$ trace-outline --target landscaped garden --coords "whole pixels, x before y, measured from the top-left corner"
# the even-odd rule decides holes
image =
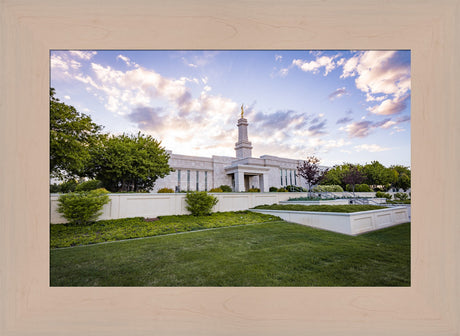
[[[52,248],[50,252],[50,286],[410,286],[410,223],[404,224],[354,237],[316,229],[279,220],[273,216],[242,212],[232,213],[216,213],[209,216],[168,216],[152,221],[146,221],[142,218],[126,219],[115,221],[100,221],[86,226],[64,225],[51,225],[51,244],[55,246],[86,244],[102,241],[158,235],[148,238],[136,239],[58,249]],[[200,231],[191,230],[214,228]],[[181,234],[170,233],[189,231]]]
[[[255,207],[255,209],[274,210],[300,211],[326,212],[350,213],[357,212],[373,210],[385,209],[387,208],[383,206],[369,205],[360,205],[356,204],[350,205],[313,205],[291,204],[273,204],[271,205],[260,205]]]

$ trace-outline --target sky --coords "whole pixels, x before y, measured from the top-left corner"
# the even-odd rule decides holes
[[[56,91],[56,97],[65,103],[74,106],[79,112],[90,116],[95,123],[104,126],[103,132],[114,134],[148,134],[161,141],[162,146],[176,154],[210,157],[216,155],[235,157],[235,143],[237,139],[237,124],[243,104],[245,118],[249,121],[248,134],[253,147],[252,156],[272,155],[304,161],[308,156],[317,156],[321,165],[330,166],[344,163],[365,164],[376,160],[386,166],[399,165],[410,167],[411,63],[409,50],[189,50],[55,50],[50,52],[50,84]]]

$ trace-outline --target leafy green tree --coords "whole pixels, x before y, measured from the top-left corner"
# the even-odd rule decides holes
[[[90,158],[89,149],[97,144],[100,140],[100,133],[102,127],[92,122],[91,118],[84,114],[80,113],[72,106],[65,104],[55,97],[55,91],[52,87],[50,90],[50,176],[65,180],[76,177],[80,177],[84,175],[85,166]]]
[[[395,165],[390,167],[392,174],[394,177],[392,182],[392,186],[393,186],[397,189],[403,189],[404,191],[408,190],[411,186],[411,172],[409,168],[404,166],[399,165]]]
[[[344,181],[344,177],[348,172],[351,164],[349,163],[344,163],[340,165],[335,165],[330,169],[329,169],[320,183],[322,185],[337,185],[341,186],[344,191],[346,188],[346,184]]]
[[[122,192],[133,191],[135,192],[152,190],[158,178],[163,178],[174,170],[168,164],[170,156],[157,140],[148,135],[144,135],[139,132],[137,135],[132,135],[106,136],[100,145],[92,149],[92,158],[91,163],[88,168],[88,174],[101,181],[104,187],[113,192]]]
[[[369,164],[366,164],[363,168],[363,172],[366,178],[366,182],[372,187],[375,188],[378,186],[386,186],[391,184],[392,180],[391,170],[388,169],[381,164],[377,161],[373,161]]]

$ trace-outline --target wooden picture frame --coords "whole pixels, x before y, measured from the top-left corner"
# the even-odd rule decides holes
[[[369,335],[458,335],[460,310],[458,241],[460,237],[458,225],[459,206],[455,204],[459,162],[458,104],[456,100],[460,81],[459,61],[460,1],[394,1],[357,0],[353,1],[243,1],[233,2],[202,0],[198,1],[116,0],[97,1],[3,0],[0,5],[1,24],[0,159],[1,194],[0,231],[0,335],[19,335]],[[412,56],[412,286],[407,288],[64,288],[49,287],[49,174],[48,139],[49,49],[411,49]]]

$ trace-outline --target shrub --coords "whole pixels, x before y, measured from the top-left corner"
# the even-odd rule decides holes
[[[170,188],[162,188],[158,190],[157,193],[174,193],[174,190]]]
[[[79,184],[75,187],[75,191],[79,192],[82,191],[89,191],[102,188],[102,182],[98,180],[88,180],[90,181],[86,181]]]
[[[298,186],[290,185],[289,184],[286,188],[286,190],[290,191],[291,192],[302,192],[303,190],[303,188]]]
[[[355,191],[358,192],[372,192],[372,189],[368,186],[370,185],[364,184],[359,184],[355,186]]]
[[[318,185],[320,186],[316,186],[311,190],[314,192],[343,192],[343,188],[339,185]]]
[[[55,183],[51,184],[50,185],[50,193],[59,193],[61,189],[60,186]]]
[[[277,187],[273,187],[273,186],[269,188],[269,192],[277,192],[278,190],[278,188]]]
[[[222,185],[219,187],[222,191],[223,192],[231,192],[233,191],[231,187],[227,185]]]
[[[260,189],[258,188],[251,188],[247,191],[250,192],[260,192]]]
[[[223,192],[223,191],[219,186],[218,188],[214,188],[210,189],[209,193],[210,192]]]
[[[185,200],[187,204],[186,208],[193,216],[210,215],[212,211],[212,208],[216,205],[218,201],[217,197],[210,195],[205,191],[195,191],[191,192],[187,192]]]
[[[398,192],[394,194],[394,198],[400,200],[402,200],[403,201],[408,199],[408,194],[399,192]]]
[[[68,180],[68,181],[58,184],[59,185],[54,184],[51,186],[50,187],[51,192],[56,193],[67,193],[75,191],[77,184],[78,183],[74,180]]]
[[[378,198],[386,198],[387,200],[391,200],[392,196],[390,194],[379,191],[377,191],[375,196]]]
[[[280,188],[276,191],[281,192],[287,192],[287,190],[286,189],[282,187],[283,188]]]
[[[58,207],[57,211],[62,214],[65,219],[74,224],[86,224],[97,219],[101,214],[102,207],[110,201],[107,190],[101,188],[96,190],[77,192],[73,192],[62,195],[58,198]]]

